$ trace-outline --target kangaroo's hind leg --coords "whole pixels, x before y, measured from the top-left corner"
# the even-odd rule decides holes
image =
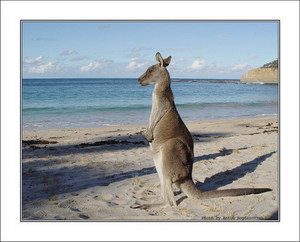
[[[161,188],[161,194],[162,204],[167,204],[177,206],[174,195],[172,188],[172,179],[166,166],[167,161],[168,157],[167,153],[168,151],[165,146],[161,146],[159,150],[154,157],[154,161],[157,172],[160,180]]]
[[[161,188],[161,199],[160,197],[161,202],[159,202],[151,204],[146,204],[135,206],[130,206],[133,208],[137,208],[146,209],[151,208],[160,207],[168,205],[175,206],[177,205],[172,188],[172,181],[168,171],[165,165],[167,156],[166,155],[166,150],[162,146],[158,151],[154,153],[153,157],[156,169],[159,177]]]
[[[169,204],[171,206],[177,206],[177,205],[174,194],[172,187],[172,183],[170,178],[166,177],[165,181],[164,179],[164,184],[162,186],[162,191],[164,195],[163,196],[163,203],[165,204]]]

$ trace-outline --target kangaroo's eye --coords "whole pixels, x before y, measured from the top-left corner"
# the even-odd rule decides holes
[[[150,73],[154,70],[148,70],[149,74]]]

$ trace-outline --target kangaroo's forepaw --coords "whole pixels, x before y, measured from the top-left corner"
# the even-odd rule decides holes
[[[151,133],[147,132],[144,134],[145,139],[149,142],[152,142],[153,140],[153,135]]]

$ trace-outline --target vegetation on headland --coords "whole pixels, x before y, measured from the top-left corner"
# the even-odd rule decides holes
[[[265,64],[261,67],[259,68],[278,68],[278,60],[275,60],[271,62]]]

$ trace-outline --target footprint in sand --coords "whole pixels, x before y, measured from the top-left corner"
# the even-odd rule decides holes
[[[70,207],[70,210],[76,212],[82,212],[80,210],[76,208]]]
[[[139,185],[140,186],[136,186],[132,189],[132,198],[134,198],[137,204],[146,202],[150,202],[150,203],[161,200],[160,199],[160,195],[157,194],[154,187],[150,187],[146,186],[146,187]]]
[[[58,204],[58,207],[63,208],[69,208],[71,211],[76,212],[81,212],[80,209],[76,208],[78,207],[78,202],[72,199],[59,203],[61,204]]]
[[[72,199],[69,199],[71,200],[67,200],[62,202],[58,205],[58,207],[65,208],[69,208],[75,206],[73,205],[77,205],[77,201],[76,201]]]
[[[111,207],[117,206],[124,205],[128,204],[128,200],[123,197],[125,196],[119,196],[111,194],[104,194],[100,195],[97,195],[93,197],[96,200],[101,203],[105,203],[106,206]]]
[[[85,219],[89,219],[90,217],[84,214],[79,214],[79,218]]]
[[[110,200],[114,197],[113,196],[112,194],[105,194],[101,195],[101,198],[104,200]]]
[[[46,211],[42,210],[38,210],[40,211],[37,211],[33,213],[33,217],[38,218],[46,218],[47,216],[47,215]]]
[[[112,201],[107,201],[109,202],[106,202],[109,207],[114,207],[120,205]]]

